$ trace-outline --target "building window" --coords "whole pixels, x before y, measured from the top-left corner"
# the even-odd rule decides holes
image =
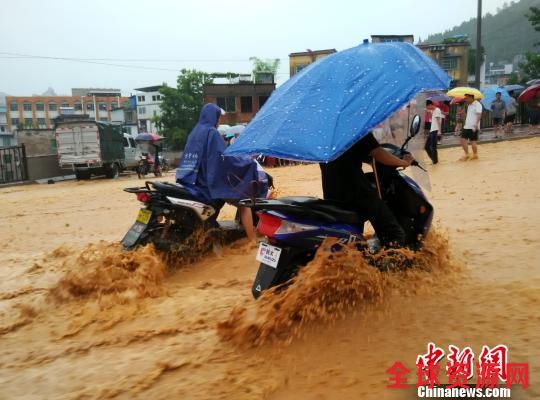
[[[140,102],[144,102],[145,100],[145,96],[137,96],[137,100]]]
[[[77,111],[81,111],[82,109],[82,104],[80,102],[76,102],[74,105],[74,110]]]
[[[24,122],[25,127],[33,127],[33,119],[31,118],[26,118],[25,117]]]
[[[262,107],[266,102],[268,100],[269,96],[259,96],[259,109],[262,108]]]
[[[10,105],[10,111],[18,111],[18,103],[14,102],[11,102]]]
[[[86,106],[87,111],[94,111],[94,104],[92,103],[87,103]]]
[[[24,103],[23,106],[23,110],[26,111],[32,111],[32,104],[30,103]]]
[[[441,67],[445,70],[452,70],[457,68],[457,57],[443,57],[441,61]]]
[[[241,112],[244,113],[252,113],[252,97],[248,96],[243,96],[240,98],[241,102]]]
[[[46,125],[46,121],[45,118],[37,118],[37,122],[38,126],[44,126]]]
[[[111,111],[112,110],[119,108],[118,103],[116,102],[111,102],[110,107]]]
[[[4,126],[0,126],[0,132],[6,132],[6,131]]]
[[[235,97],[233,96],[229,96],[225,97],[217,97],[217,105],[227,112],[236,112],[235,101]]]
[[[106,117],[101,117],[100,120],[102,122],[108,122],[108,118]]]
[[[19,125],[19,118],[11,118],[11,125],[15,127]]]
[[[139,107],[138,111],[140,115],[141,114],[145,114],[146,112],[146,108],[144,107]]]
[[[48,105],[49,111],[57,111],[57,105],[54,103],[49,103]]]
[[[35,104],[36,110],[37,111],[44,111],[44,103],[43,103],[40,102]]]
[[[310,64],[298,64],[300,65],[296,65],[295,69],[295,73],[297,73],[303,69],[304,68],[308,66]]]
[[[134,120],[133,112],[130,110],[131,111],[126,111],[124,112],[124,116],[125,122],[133,122]]]
[[[63,108],[68,108],[71,106],[67,103],[62,103],[61,106]]]
[[[101,111],[107,111],[107,106],[105,102],[99,102],[98,105],[98,109]]]

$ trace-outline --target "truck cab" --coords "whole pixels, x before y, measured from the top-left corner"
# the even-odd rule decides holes
[[[142,155],[142,152],[135,140],[135,136],[129,133],[123,132],[123,143],[124,147],[125,159],[126,168],[132,170],[136,170],[140,159]]]

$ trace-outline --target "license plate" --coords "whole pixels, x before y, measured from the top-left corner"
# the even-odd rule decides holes
[[[140,209],[138,215],[136,219],[137,222],[140,222],[146,225],[150,220],[152,213],[150,210],[144,209]]]
[[[278,268],[277,267],[281,253],[281,249],[263,242],[261,242],[257,253],[256,260],[274,268]]]

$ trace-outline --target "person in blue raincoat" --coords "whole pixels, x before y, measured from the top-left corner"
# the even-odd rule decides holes
[[[176,172],[176,181],[186,187],[191,193],[202,201],[213,205],[218,211],[227,202],[235,205],[236,200],[252,197],[253,181],[259,181],[256,163],[250,157],[234,156],[224,156],[223,153],[227,146],[217,129],[222,112],[221,108],[212,103],[207,103],[202,108],[198,122],[190,133],[181,159]],[[248,237],[252,242],[256,239],[253,224],[253,217],[249,208],[238,206],[240,219]],[[266,197],[267,186],[261,192],[256,194],[257,197]]]

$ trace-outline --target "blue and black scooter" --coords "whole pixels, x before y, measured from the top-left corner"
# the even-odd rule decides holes
[[[267,237],[267,242],[261,242],[256,257],[260,264],[252,289],[253,297],[258,298],[264,290],[283,284],[296,275],[301,267],[309,263],[314,257],[317,250],[326,237],[336,237],[340,243],[354,245],[363,250],[368,246],[363,234],[366,219],[358,212],[343,209],[338,203],[313,197],[293,196],[270,200],[260,199],[242,200],[241,204],[255,210],[259,218],[257,228],[258,232]],[[406,234],[406,246],[412,249],[419,249],[430,227],[433,214],[433,208],[416,182],[396,168],[375,163],[374,171],[366,174],[396,217]],[[401,147],[386,143],[380,145],[394,155],[401,158],[408,153],[406,149],[409,140],[417,134],[420,127],[420,116],[414,116],[407,139]],[[412,162],[415,166],[420,167],[417,162]]]

